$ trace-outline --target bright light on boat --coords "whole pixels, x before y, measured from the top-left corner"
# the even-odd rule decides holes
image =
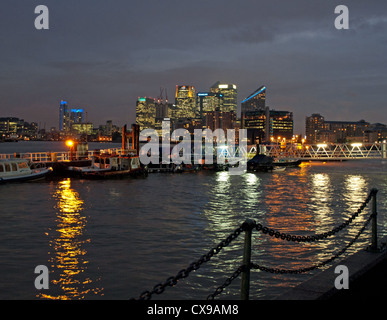
[[[327,147],[327,144],[318,144],[317,147],[319,148],[323,148]]]
[[[71,140],[67,140],[66,143],[66,144],[68,147],[72,147],[74,144],[75,143]]]
[[[362,145],[362,143],[352,143],[351,146],[354,147],[361,147]]]

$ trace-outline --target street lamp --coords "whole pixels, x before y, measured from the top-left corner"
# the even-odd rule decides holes
[[[66,144],[70,149],[73,147],[74,143],[72,140],[68,140],[67,139]]]
[[[74,141],[72,140],[67,140],[66,142],[66,146],[70,147],[69,148],[69,159],[72,160],[73,160],[73,153]]]

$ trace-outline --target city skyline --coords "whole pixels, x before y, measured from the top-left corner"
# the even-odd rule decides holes
[[[182,1],[149,2],[131,1],[116,1],[113,6],[101,1],[65,2],[44,1],[50,11],[50,30],[38,30],[34,29],[34,9],[39,3],[35,1],[18,1],[18,5],[7,0],[3,5],[0,33],[3,45],[0,54],[3,73],[0,79],[0,115],[4,117],[17,117],[36,122],[46,123],[46,127],[58,126],[57,110],[59,101],[65,98],[71,108],[87,109],[90,122],[103,123],[109,118],[119,125],[135,123],[137,97],[142,96],[157,96],[160,86],[167,89],[172,102],[175,85],[192,85],[197,92],[206,91],[217,81],[236,84],[238,88],[238,116],[240,116],[241,102],[263,83],[268,88],[266,104],[272,109],[292,111],[294,115],[295,133],[305,132],[305,117],[313,113],[321,113],[330,119],[387,123],[384,90],[387,80],[384,73],[386,45],[384,35],[387,28],[387,4],[381,2],[369,4],[359,1],[349,2],[350,24],[348,30],[337,30],[334,26],[336,1],[321,1],[314,3],[299,0],[289,3],[282,1],[263,2],[197,1],[193,4]],[[256,12],[264,12],[258,20]]]

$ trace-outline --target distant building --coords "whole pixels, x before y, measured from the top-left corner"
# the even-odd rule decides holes
[[[67,101],[62,100],[60,104],[59,111],[59,130],[63,132],[65,131],[69,131],[70,129],[70,115]]]
[[[156,110],[155,98],[141,97],[139,97],[136,103],[136,122],[140,127],[140,132],[144,129],[151,128],[155,128]]]
[[[175,120],[172,125],[172,131],[173,131],[177,129],[186,129],[192,135],[194,134],[194,130],[197,129],[202,129],[202,119],[196,118],[182,118]]]
[[[237,86],[234,84],[225,84],[218,81],[210,88],[210,92],[219,94],[223,95],[223,105],[219,106],[220,107],[220,111],[225,112],[232,112],[237,113]]]
[[[0,118],[0,134],[5,137],[6,136],[11,136],[22,135],[24,127],[24,120],[22,119],[17,118],[13,117],[2,117],[4,118]]]
[[[325,120],[324,117],[319,114],[313,114],[309,117],[306,117],[306,123],[305,127],[307,142],[311,144],[321,142],[339,143],[354,142],[361,142],[365,141],[365,133],[369,132],[370,124],[364,120],[356,121],[333,121]]]
[[[309,117],[306,117],[305,129],[306,131],[306,141],[309,143],[315,143],[319,141],[322,133],[325,129],[325,121],[324,117],[319,114],[313,114]]]
[[[38,123],[34,122],[29,123],[25,122],[24,121],[23,136],[26,137],[27,137],[31,139],[36,139],[37,137],[39,128],[38,127]]]
[[[265,110],[257,110],[255,111],[246,111],[241,115],[243,116],[242,121],[243,129],[247,129],[247,136],[248,144],[252,144],[261,143],[265,141],[266,134],[267,120],[268,115]]]
[[[281,139],[285,138],[286,139],[292,139],[293,135],[294,126],[293,117],[293,113],[288,111],[284,111],[270,110],[269,113],[269,129],[268,136],[266,136],[267,143],[272,138],[277,139],[280,137]]]
[[[176,85],[175,104],[175,111],[173,116],[175,119],[188,118],[194,118],[197,116],[196,101],[196,92],[194,86],[181,85],[183,86]]]
[[[160,122],[165,118],[170,118],[171,114],[172,107],[173,105],[169,103],[165,102],[163,103],[157,103],[156,106],[156,122]]]
[[[70,115],[69,119],[70,127],[74,124],[76,124],[83,123],[84,119],[84,110],[82,109],[70,109]]]
[[[224,101],[224,95],[218,92],[217,93],[213,92],[198,92],[197,95],[197,108],[199,113],[199,117],[202,118],[205,112],[213,112],[216,110],[223,111]]]
[[[259,110],[264,111],[266,107],[266,88],[265,86],[261,86],[245,99],[241,102],[241,118],[243,118],[243,115],[247,112],[253,111],[257,111]]]
[[[71,130],[72,132],[78,134],[83,134],[92,135],[93,133],[93,124],[91,123],[74,123],[73,125],[72,123]]]
[[[294,126],[293,117],[293,113],[288,111],[284,111],[270,110],[268,106],[264,109],[259,109],[252,111],[244,111],[242,120],[243,128],[247,130],[247,134],[248,144],[254,144],[273,141],[277,141],[277,139],[292,139]]]
[[[325,120],[325,130],[329,132],[333,133],[333,139],[326,141],[329,142],[334,142],[343,143],[355,141],[363,141],[364,134],[365,130],[369,127],[369,123],[363,120],[355,122],[351,121],[329,121]]]
[[[381,142],[386,141],[387,139],[387,127],[385,124],[377,123],[376,123],[371,125],[365,130],[364,135],[364,142],[368,143]]]
[[[227,129],[233,129],[234,127],[234,123],[236,120],[236,113],[232,112],[226,112],[220,111],[220,108],[216,108],[216,110],[212,111],[205,112],[203,113],[202,122],[202,127],[205,129],[209,129],[213,131],[217,129],[221,129],[226,133],[227,133]]]

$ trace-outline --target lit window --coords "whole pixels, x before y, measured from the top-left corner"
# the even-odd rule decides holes
[[[28,168],[27,164],[24,162],[20,162],[19,164],[18,162],[19,169],[24,169]]]

